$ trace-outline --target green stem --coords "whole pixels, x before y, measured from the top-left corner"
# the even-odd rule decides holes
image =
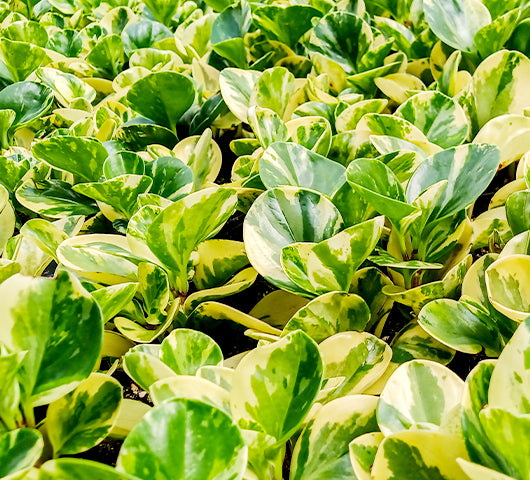
[[[22,405],[22,410],[25,421],[27,427],[32,428],[36,428],[35,418],[34,414],[34,410],[31,404],[24,402]]]

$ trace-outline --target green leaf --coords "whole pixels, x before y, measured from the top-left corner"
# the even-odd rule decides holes
[[[447,186],[441,194],[431,215],[431,219],[447,217],[454,214],[470,205],[480,196],[490,183],[496,172],[500,162],[500,152],[497,147],[485,144],[469,144],[451,148],[435,154],[422,162],[409,181],[406,193],[407,202],[411,203],[429,187],[442,180],[448,180]],[[470,178],[475,180],[469,183]]]
[[[480,0],[425,0],[423,6],[425,14],[425,18],[430,27],[438,38],[455,49],[473,53],[476,49],[474,41],[475,34],[483,27],[487,25],[491,22],[491,16],[488,10]]]
[[[98,444],[108,435],[117,416],[122,397],[122,388],[118,381],[106,375],[99,373],[92,373],[87,379],[82,382],[72,391],[63,397],[51,403],[47,410],[46,423],[46,428],[55,456],[76,454],[87,450]]]
[[[346,172],[347,180],[361,196],[380,213],[386,216],[395,225],[399,226],[401,219],[415,212],[417,208],[406,203],[402,186],[390,168],[378,160],[372,159],[359,159],[350,163]]]
[[[250,7],[246,1],[242,0],[241,1],[224,9],[212,24],[210,40],[213,50],[219,55],[227,59],[234,65],[240,68],[244,68],[248,66],[246,49],[243,37],[249,30],[252,20]]]
[[[195,90],[194,85],[190,78],[182,74],[174,72],[158,72],[150,74],[134,83],[127,94],[127,100],[133,109],[142,115],[152,120],[160,125],[168,128],[175,133],[176,124],[194,102],[195,98]],[[172,93],[178,91],[178,97]]]
[[[470,129],[465,113],[458,103],[454,100],[440,92],[433,91],[429,92],[423,92],[413,96],[399,107],[396,111],[397,115],[407,120],[416,126],[425,134],[429,141],[443,148],[448,148],[462,144],[466,139],[469,133]]]
[[[319,343],[336,333],[356,330],[361,332],[365,328],[370,318],[370,311],[365,301],[357,295],[344,292],[330,292],[316,298],[300,309],[292,316],[282,332],[282,337],[296,330],[302,330],[316,342]]]
[[[347,74],[358,72],[358,66],[362,57],[367,53],[373,38],[372,33],[368,24],[358,16],[343,11],[330,13],[321,19],[317,25],[312,30],[309,47],[310,52],[317,52],[328,57],[342,67]]]
[[[145,19],[134,23],[130,23],[123,31],[121,35],[122,37],[126,54],[129,55],[136,49],[155,47],[157,42],[164,39],[172,36],[172,32],[166,26],[161,23]],[[159,10],[154,10],[156,17],[165,14]]]
[[[175,329],[163,340],[160,355],[160,359],[171,368],[179,375],[195,375],[199,368],[206,365],[218,365],[222,363],[223,355],[220,348],[214,340],[207,335],[199,331],[187,329]]]
[[[18,275],[12,277],[0,285],[0,293],[5,300],[2,304],[2,327],[0,331],[0,339],[11,351],[27,351],[22,370],[18,376],[24,393],[23,402],[35,405],[46,404],[62,396],[73,389],[77,383],[87,377],[96,363],[100,352],[103,332],[103,324],[100,310],[97,304],[74,277],[64,271],[59,272],[56,279],[30,278]]]
[[[291,291],[299,290],[286,275],[281,266],[281,256],[282,248],[295,242],[319,242],[336,234],[342,228],[342,219],[336,207],[322,195],[315,191],[292,187],[279,187],[267,191],[256,199],[245,218],[243,232],[246,252],[253,267],[270,282],[279,287]]]
[[[283,142],[274,142],[266,149],[259,162],[259,174],[266,188],[272,188],[285,185],[296,186],[315,190],[328,196],[332,196],[345,180],[345,168],[338,163],[328,159],[300,145]]]
[[[36,158],[44,162],[57,169],[78,175],[82,180],[90,182],[94,181],[97,182],[103,174],[103,165],[108,155],[107,151],[101,142],[94,138],[87,138],[65,135],[48,138],[33,145],[32,151]]]
[[[380,429],[386,436],[412,429],[420,429],[438,431],[440,427],[460,404],[464,385],[463,381],[449,369],[437,363],[426,360],[413,360],[399,366],[389,379],[381,394],[377,411],[377,415]]]
[[[101,75],[106,78],[113,79],[120,73],[125,62],[125,56],[123,42],[119,35],[110,35],[102,37],[86,57],[87,62],[95,67]]]
[[[506,216],[511,229],[514,235],[516,235],[525,231],[530,230],[530,191],[520,191],[518,192],[514,192],[508,199],[506,203]]]
[[[233,189],[212,187],[198,191],[185,197],[164,209],[151,225],[148,230],[147,239],[148,246],[161,262],[172,270],[176,288],[181,292],[187,292],[187,265],[192,251],[196,249],[197,245],[219,230],[232,214],[235,208],[237,198]],[[203,218],[204,222],[196,222],[197,218]]]
[[[109,154],[103,165],[103,174],[107,180],[123,175],[129,174],[144,175],[145,169],[144,161],[140,155],[134,152],[127,151],[120,151]]]
[[[28,428],[21,428],[7,433],[0,433],[0,477],[6,480],[15,480],[24,478],[26,474],[39,458],[42,452],[44,443],[41,434],[37,430]]]
[[[107,287],[100,288],[91,292],[92,297],[96,300],[101,309],[104,323],[108,322],[118,314],[133,299],[138,288],[138,284],[134,283],[122,283],[124,284],[114,285]]]
[[[290,480],[299,480],[303,479],[312,480],[320,479],[325,480],[349,480],[356,477],[353,471],[349,456],[349,445],[352,440],[368,432],[374,432],[378,430],[376,416],[377,397],[372,396],[354,395],[334,400],[320,409],[306,425],[294,447],[290,473]]]
[[[506,44],[512,35],[519,21],[521,11],[518,7],[495,19],[489,24],[484,26],[475,34],[474,41],[479,53],[482,58],[485,58],[499,50]]]
[[[263,5],[254,10],[253,15],[253,20],[259,27],[261,31],[266,33],[272,39],[281,42],[293,48],[304,33],[311,29],[312,25],[312,19],[315,17],[321,17],[322,13],[318,10],[308,5]]]
[[[297,430],[309,411],[320,388],[322,376],[322,361],[316,344],[304,332],[293,332],[275,343],[254,349],[244,357],[237,367],[234,374],[231,399],[232,413],[242,427],[252,427],[274,437],[279,445],[284,442]]]
[[[246,467],[247,451],[240,432],[227,414],[218,409],[199,401],[180,399],[166,402],[159,405],[146,414],[125,440],[118,458],[117,469],[146,480],[241,480]]]
[[[43,116],[53,104],[53,95],[51,90],[45,86],[40,84],[27,81],[29,82],[19,82],[8,86],[0,91],[0,109],[12,109],[15,113],[15,117],[12,127],[13,131]]]

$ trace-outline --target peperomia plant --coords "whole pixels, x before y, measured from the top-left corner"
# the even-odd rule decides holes
[[[0,4],[0,478],[38,480],[171,478],[268,480],[352,479],[528,479],[525,358],[530,310],[529,274],[530,100],[526,86],[530,73],[528,31],[530,8],[524,0],[316,1],[302,3],[291,1],[46,0]]]

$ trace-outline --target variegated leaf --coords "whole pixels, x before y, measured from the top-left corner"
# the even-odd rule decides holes
[[[530,414],[530,399],[528,394],[528,390],[530,385],[530,374],[527,368],[528,363],[527,359],[530,351],[530,320],[528,319],[521,323],[517,330],[502,352],[492,374],[489,386],[488,403],[491,407],[502,408],[518,414]]]
[[[123,358],[123,367],[126,373],[139,385],[145,390],[148,391],[151,385],[162,379],[175,377],[176,373],[167,365],[160,360],[155,356],[143,351],[139,347],[135,347],[127,352]]]
[[[288,136],[287,128],[278,114],[270,109],[257,106],[253,106],[248,109],[248,122],[258,140],[263,148],[267,148],[272,142],[282,142],[287,140]]]
[[[306,241],[319,242],[336,234],[343,227],[342,217],[334,205],[322,195],[314,191],[295,187],[279,187],[266,191],[255,201],[245,218],[243,228],[243,234],[246,252],[251,263],[256,270],[274,285],[289,291],[298,291],[298,287],[285,274],[280,263],[282,248],[294,242]]]
[[[220,172],[222,164],[222,154],[218,145],[212,138],[212,131],[208,128],[200,135],[194,135],[187,137],[178,143],[173,149],[173,153],[176,157],[184,162],[191,169],[193,181],[192,191],[196,191],[202,188],[210,182],[214,182]],[[176,192],[172,195],[187,193],[187,187],[183,185],[182,189]],[[166,185],[171,186],[172,181],[171,176],[168,176]],[[177,199],[170,196],[171,199]]]
[[[409,181],[406,193],[407,202],[411,203],[429,187],[442,180],[448,180],[447,186],[441,195],[431,215],[431,219],[442,218],[456,213],[471,204],[488,186],[496,172],[500,162],[500,152],[497,147],[484,144],[470,144],[447,149],[430,157],[422,162]],[[475,178],[474,182],[470,183],[468,178]]]
[[[226,104],[232,113],[243,123],[247,123],[247,111],[250,105],[250,98],[255,84],[260,77],[260,73],[254,70],[247,70],[232,68],[224,68],[220,74],[219,79],[221,93]]]
[[[482,480],[516,480],[512,477],[510,477],[501,473],[496,470],[490,469],[479,464],[470,462],[466,460],[458,458],[457,462],[461,468],[466,474],[470,480],[475,480],[473,479],[479,478]]]
[[[326,382],[319,396],[319,402],[326,402],[344,396],[362,393],[383,374],[391,360],[392,352],[387,344],[373,335],[366,332],[343,332],[334,335],[323,341],[319,346],[324,366],[324,378]]]
[[[14,233],[16,220],[15,211],[10,201],[8,190],[0,183],[0,253],[3,251],[8,241]]]
[[[174,371],[179,375],[194,375],[200,367],[207,365],[218,365],[222,363],[223,355],[219,346],[207,335],[199,331],[187,329],[175,329],[163,340],[160,355],[160,359]]]
[[[263,154],[259,162],[259,174],[265,186],[271,188],[287,185],[296,186],[315,190],[330,197],[345,182],[345,168],[338,163],[330,160],[300,145],[282,142],[270,144]]]
[[[125,472],[143,479],[160,480],[241,480],[247,464],[247,450],[239,429],[227,414],[216,408],[196,400],[178,399],[162,403],[150,411],[134,428],[124,442],[118,458],[117,467],[118,472]]]
[[[458,103],[452,99],[439,92],[433,91],[416,94],[404,103],[397,109],[396,114],[412,123],[417,127],[425,134],[429,141],[443,148],[448,148],[462,144],[468,136],[470,129],[465,113]]]
[[[513,320],[521,322],[530,315],[530,255],[522,255],[510,255],[499,259],[489,266],[486,272],[486,283],[489,300],[496,309]]]
[[[356,477],[353,471],[349,455],[349,445],[352,440],[364,434],[377,431],[376,409],[377,403],[377,398],[372,396],[358,395],[353,395],[337,399],[322,407],[309,421],[302,432],[294,448],[290,474],[290,480],[350,480]]]
[[[371,432],[359,436],[351,441],[349,445],[349,455],[353,470],[358,480],[372,480],[371,471],[379,446],[385,437],[381,432]]]
[[[399,366],[390,378],[382,391],[377,412],[378,420],[381,431],[386,435],[394,434],[412,429],[426,429],[436,432],[453,410],[459,407],[461,401],[464,384],[462,380],[449,369],[435,362],[424,360],[413,360]]]
[[[530,419],[529,415],[514,413],[511,411],[500,408],[495,408],[490,405],[483,409],[479,415],[479,419],[482,426],[492,445],[503,458],[505,473],[516,478],[525,478],[530,470],[530,449],[527,441],[528,431],[530,427]]]
[[[458,50],[474,53],[476,52],[476,47],[474,41],[475,34],[483,27],[487,25],[491,22],[491,16],[488,10],[484,4],[478,0],[465,0],[461,1],[453,0],[446,1],[438,0],[425,0],[424,7],[426,20],[433,31],[443,42]]]
[[[93,138],[85,138],[73,136],[66,136],[55,136],[37,143],[33,146],[32,151],[37,158],[57,169],[75,174],[82,180],[90,182],[99,180],[103,173],[103,165],[108,155],[107,151],[101,142]]]
[[[147,243],[150,249],[170,271],[170,283],[180,292],[188,292],[188,272],[187,265],[191,254],[198,244],[217,232],[234,212],[237,200],[234,189],[210,187],[191,194],[176,202],[163,210],[150,225],[147,235]],[[204,218],[203,222],[197,222],[196,218]]]
[[[24,478],[31,468],[38,460],[42,452],[44,444],[41,433],[36,430],[28,428],[20,428],[10,432],[0,433],[0,475],[2,479],[9,480],[18,480]]]
[[[324,156],[328,155],[331,146],[332,138],[332,130],[330,122],[326,118],[318,116],[304,116],[306,117],[296,118],[289,121],[285,124],[287,128],[289,138],[294,142],[307,148],[316,153]]]
[[[138,269],[137,264],[142,260],[130,252],[126,238],[119,235],[90,234],[67,239],[61,243],[57,249],[57,256],[62,265],[88,279],[108,285],[121,283],[125,281],[137,281]]]
[[[134,480],[137,478],[117,471],[114,468],[99,462],[74,458],[60,458],[62,459],[51,460],[45,463],[39,470],[39,480],[68,480],[75,478],[78,480],[93,480],[96,478],[99,480]]]
[[[523,154],[530,150],[530,118],[524,116],[519,114],[504,114],[491,119],[482,127],[474,139],[472,143],[488,143],[492,145],[496,145],[500,150],[501,156],[500,168],[503,168],[520,159]]]
[[[482,62],[474,72],[471,82],[458,101],[471,119],[472,135],[475,135],[491,119],[504,114],[514,114],[521,115],[529,105],[525,87],[525,80],[530,74],[530,60],[520,52],[515,51],[501,50],[490,56]]]
[[[291,280],[303,289],[312,293],[321,294],[331,291],[348,291],[355,272],[372,251],[379,239],[383,228],[383,217],[376,218],[356,225],[342,231],[332,237],[317,244],[305,243],[293,244],[283,248],[281,262],[283,268]]]
[[[330,292],[316,298],[300,309],[293,315],[283,330],[282,336],[299,329],[303,331],[318,343],[337,333],[355,330],[360,331],[364,330],[370,318],[370,311],[365,301],[357,295],[344,292]]]
[[[456,462],[457,458],[468,458],[463,440],[457,436],[428,431],[405,431],[387,436],[379,448],[375,460],[372,471],[372,480],[416,480],[425,478],[431,480],[467,480],[467,477]]]
[[[104,323],[106,323],[119,313],[133,298],[139,285],[135,283],[124,283],[122,284],[114,285],[97,289],[91,292],[92,297],[96,300],[101,309]]]
[[[27,407],[47,404],[69,392],[81,381],[88,376],[97,362],[101,347],[103,331],[103,324],[100,309],[96,302],[82,287],[78,280],[66,272],[60,271],[56,279],[34,278],[16,275],[3,282],[0,286],[0,292],[2,300],[1,316],[0,342],[13,352],[27,351],[18,377],[23,393],[22,401]]]
[[[232,240],[217,239],[213,239],[202,242],[198,247],[197,251],[199,258],[195,268],[195,273],[193,279],[195,286],[200,290],[221,286],[235,273],[242,268],[249,264],[244,247],[244,243]]]
[[[244,357],[235,370],[232,387],[231,400],[232,414],[242,427],[256,429],[274,437],[279,444],[284,443],[297,430],[309,411],[320,388],[322,377],[322,360],[317,345],[304,332],[294,332],[274,343],[254,349]]]
[[[209,289],[201,290],[188,296],[183,307],[185,313],[189,313],[201,303],[207,301],[217,300],[222,298],[240,293],[250,287],[256,280],[258,273],[254,268],[250,267],[237,273],[223,285]]]
[[[223,411],[229,415],[231,414],[230,405],[230,395],[227,390],[203,378],[186,375],[180,375],[178,376],[165,378],[154,383],[150,386],[149,392],[156,406],[165,401],[177,398],[182,398],[196,400],[206,403]]]
[[[359,122],[364,115],[370,113],[381,113],[386,108],[388,101],[384,99],[370,99],[368,100],[363,100],[354,103],[343,110],[337,117],[335,122],[335,126],[338,133],[353,130],[356,128]]]
[[[101,442],[109,433],[118,414],[122,398],[122,388],[118,381],[106,375],[99,373],[92,373],[89,377],[78,385],[74,390],[63,397],[51,403],[48,409],[46,419],[46,430],[52,446],[55,457],[74,454],[88,450]]]
[[[497,470],[502,470],[503,461],[502,457],[493,445],[486,434],[482,426],[479,418],[479,414],[488,403],[488,392],[492,373],[496,365],[497,360],[485,360],[478,363],[476,367],[470,372],[466,379],[462,400],[462,430],[467,449],[471,460]]]

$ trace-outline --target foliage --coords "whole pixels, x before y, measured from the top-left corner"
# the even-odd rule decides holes
[[[37,480],[100,479],[272,480],[501,479],[529,480],[530,244],[530,116],[529,3],[522,0],[377,0],[284,2],[131,0],[44,0],[0,3],[0,478]],[[81,458],[103,441],[122,443],[115,467]],[[124,385],[142,392],[144,402],[124,397]]]

